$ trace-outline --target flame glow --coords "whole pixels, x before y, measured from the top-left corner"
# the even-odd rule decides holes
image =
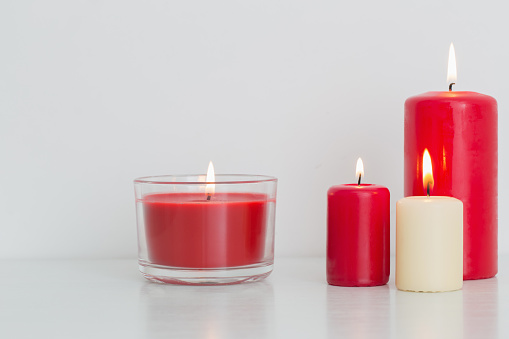
[[[356,179],[360,178],[359,177],[359,176],[364,177],[364,169],[362,159],[359,157],[357,161],[356,168]]]
[[[451,42],[449,52],[448,66],[447,79],[447,84],[456,83],[457,79],[457,72],[456,59],[454,46]]]
[[[208,167],[206,179],[206,182],[215,182],[215,176],[214,169],[212,161],[210,161]],[[210,195],[215,193],[215,184],[206,184],[205,193]]]
[[[433,188],[434,184],[432,165],[430,155],[427,149],[425,149],[423,156],[423,186],[426,192],[427,188],[429,182],[430,190]]]

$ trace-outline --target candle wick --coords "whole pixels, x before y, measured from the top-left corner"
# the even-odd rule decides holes
[[[358,183],[359,187],[361,183],[361,180],[362,174],[359,174]]]
[[[430,184],[428,181],[427,186],[427,196],[429,199],[430,195]]]
[[[449,86],[449,91],[452,91],[452,86],[456,84],[454,83],[450,83]]]
[[[211,195],[209,194],[207,194],[207,201],[210,201],[211,199]]]

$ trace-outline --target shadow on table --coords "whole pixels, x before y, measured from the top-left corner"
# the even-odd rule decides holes
[[[388,285],[373,287],[338,287],[329,285],[327,288],[327,332],[329,338],[338,338],[342,337],[351,338],[381,338],[390,337],[390,289]]]
[[[226,286],[192,286],[164,285],[146,282],[140,290],[140,317],[144,323],[145,331],[155,335],[159,334],[174,338],[187,337],[212,338],[235,337],[241,338],[245,336],[264,338],[274,335],[275,329],[274,318],[275,318],[273,285],[267,281]]]

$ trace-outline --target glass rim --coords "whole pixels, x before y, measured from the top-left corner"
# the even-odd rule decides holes
[[[163,181],[159,179],[164,178],[176,178],[174,179],[189,177],[206,177],[206,174],[179,174],[175,175],[161,175],[140,177],[133,180],[135,184],[145,184],[168,185],[198,185],[213,184],[217,185],[232,184],[245,184],[269,182],[276,182],[278,181],[277,177],[264,175],[242,174],[215,174],[216,181],[211,182],[203,181]],[[232,180],[222,181],[217,179],[222,177],[238,177],[239,180]],[[243,180],[239,178],[244,177],[249,177],[249,180]]]

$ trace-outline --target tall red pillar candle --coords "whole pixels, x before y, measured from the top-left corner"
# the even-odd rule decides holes
[[[390,267],[390,194],[387,188],[379,185],[365,184],[345,184],[331,187],[328,191],[327,248],[327,280],[329,284],[339,286],[376,286],[385,284],[389,281]]]
[[[464,205],[464,279],[479,279],[494,277],[497,272],[497,173],[498,169],[497,154],[497,101],[489,96],[473,92],[450,92],[430,92],[409,98],[405,103],[404,141],[405,169],[405,177],[404,192],[405,196],[426,195],[422,183],[422,154],[426,147],[432,156],[432,163],[439,165],[434,168],[435,183],[434,195],[451,196],[461,200]]]
[[[433,156],[432,162],[436,164],[435,176],[437,184],[434,188],[434,194],[455,197],[463,202],[464,237],[463,266],[463,276],[464,280],[489,278],[497,275],[498,265],[498,186],[498,117],[496,100],[489,96],[473,92],[453,92],[452,87],[456,82],[456,61],[454,47],[451,42],[449,53],[449,59],[447,80],[449,92],[430,92],[409,98],[405,103],[405,144],[404,148],[405,162],[405,177],[404,192],[406,196],[424,195],[423,186],[419,183],[422,175],[421,155],[426,147]]]

